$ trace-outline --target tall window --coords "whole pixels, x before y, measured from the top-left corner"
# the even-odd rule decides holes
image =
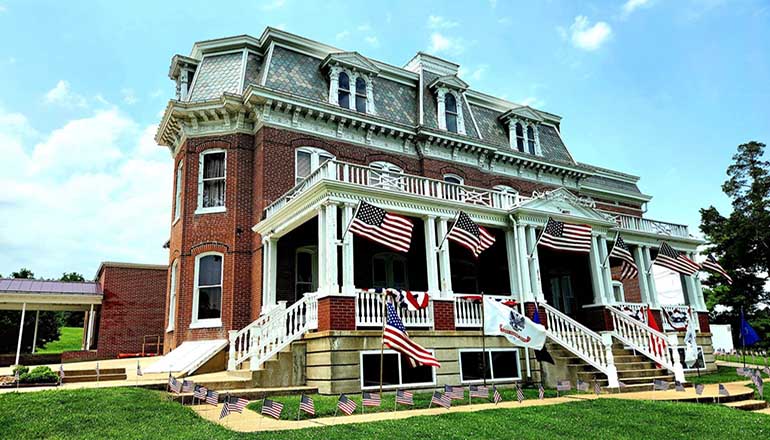
[[[458,132],[458,127],[457,123],[458,119],[458,112],[457,101],[452,93],[446,93],[445,98],[445,110],[446,126],[447,130],[456,133]]]
[[[192,327],[210,327],[221,326],[222,279],[223,258],[222,254],[216,253],[207,253],[196,256],[196,262],[195,285],[193,307]]]
[[[318,266],[317,251],[317,246],[305,246],[297,249],[295,257],[295,301],[300,300],[305,293],[313,292],[317,290],[317,281],[318,277],[317,270]]]
[[[531,126],[527,126],[527,136],[528,150],[530,154],[536,154],[535,142],[534,131],[533,127],[530,125]]]
[[[308,176],[327,160],[333,160],[334,156],[323,150],[311,147],[301,147],[296,150],[295,161],[295,184],[299,184],[304,179]]]
[[[408,261],[406,257],[392,252],[383,252],[373,256],[372,260],[373,282],[373,287],[380,288],[385,288],[408,289]]]
[[[350,104],[350,82],[348,74],[342,71],[339,75],[338,88],[338,103],[341,107],[345,108],[349,108]]]
[[[200,158],[199,187],[199,200],[198,207],[202,212],[222,210],[225,206],[226,174],[226,152],[221,150],[211,150],[201,153]]]
[[[180,218],[181,210],[181,203],[182,181],[183,161],[180,161],[177,170],[175,186],[174,214],[174,222]]]
[[[177,278],[178,260],[176,260],[172,263],[171,270],[169,291],[170,291],[169,297],[168,312],[168,325],[166,331],[169,332],[174,331],[175,319],[176,300],[178,287],[177,284]]]
[[[523,127],[521,123],[516,123],[515,128],[516,138],[516,142],[517,148],[520,152],[524,152],[524,132]]]
[[[366,82],[363,78],[359,76],[356,80],[356,85],[355,100],[356,111],[363,113],[367,113],[367,86]]]

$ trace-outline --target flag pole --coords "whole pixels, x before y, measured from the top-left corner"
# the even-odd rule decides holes
[[[487,364],[487,359],[485,343],[485,333],[484,329],[485,325],[484,296],[484,293],[485,292],[481,291],[481,325],[482,351],[483,373],[483,384],[486,388],[487,382],[486,383]]]
[[[381,346],[380,360],[379,383],[379,390],[380,396],[382,396],[383,384],[384,353],[384,334],[386,323],[387,306],[386,302],[387,300],[387,296],[386,289],[383,289],[382,294],[382,323]]]
[[[442,247],[444,243],[453,229],[457,223],[458,218],[459,218],[460,213],[459,210],[455,217],[452,225],[444,236],[436,249],[437,253]]]
[[[610,257],[610,255],[614,249],[617,244],[617,240],[620,234],[620,232],[618,232],[616,236],[615,240],[612,247],[605,258],[601,265],[602,269],[603,268],[607,265],[606,264]]]
[[[343,233],[340,238],[340,242],[343,242],[346,236],[353,221],[354,220],[361,205],[361,201],[360,199],[358,204],[357,204],[352,216],[351,217]]]
[[[744,370],[746,368],[745,341],[745,336],[743,328],[743,323],[745,320],[744,309],[742,305],[741,310],[741,318],[740,329],[741,333],[742,351],[743,366]]]

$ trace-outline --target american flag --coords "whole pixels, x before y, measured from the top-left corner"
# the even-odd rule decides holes
[[[619,388],[627,388],[627,384],[623,383],[625,382],[619,381],[618,384],[619,384]]]
[[[752,381],[756,387],[758,393],[761,400],[764,400],[764,387],[763,380],[760,374],[757,374],[752,377]]]
[[[193,395],[193,397],[201,400],[205,399],[208,391],[206,387],[198,385],[195,385]]]
[[[441,367],[441,365],[435,357],[421,346],[412,341],[408,336],[403,323],[396,313],[395,309],[391,303],[386,304],[387,317],[383,335],[383,343],[389,347],[400,352],[409,358],[414,363],[428,366]]]
[[[770,367],[765,367],[763,370],[766,375],[770,376]]]
[[[731,277],[727,274],[725,269],[718,263],[715,257],[711,254],[709,254],[706,259],[701,265],[702,268],[709,271],[718,273],[722,275],[727,280],[730,285],[733,281]]]
[[[539,385],[538,383],[538,398],[539,400],[543,400],[545,395],[545,391],[543,386],[541,382]]]
[[[546,247],[557,250],[583,252],[590,252],[592,237],[591,233],[593,229],[588,225],[580,225],[561,222],[549,218],[545,227],[539,238],[538,243]]]
[[[638,268],[628,247],[620,235],[618,233],[609,256],[611,258],[618,258],[621,262],[621,266],[620,280],[624,280],[636,278],[638,275]]]
[[[480,398],[484,398],[488,399],[489,397],[489,391],[488,387],[482,385],[478,386],[474,385],[471,385],[469,390],[470,396],[472,399],[473,397]]]
[[[440,406],[444,407],[448,409],[451,407],[451,397],[444,393],[439,392],[434,390],[431,401],[432,404],[436,404]]]
[[[274,401],[270,399],[264,399],[263,404],[261,410],[261,414],[270,416],[276,419],[280,418],[284,405],[278,402]]]
[[[458,387],[447,385],[445,385],[444,389],[444,393],[454,400],[464,400],[464,388],[457,386]]]
[[[205,400],[207,403],[216,406],[218,403],[219,397],[218,392],[217,392],[213,390],[207,390]]]
[[[362,201],[360,201],[353,219],[349,227],[350,231],[374,241],[397,251],[408,252],[410,247],[413,224],[409,219],[401,216],[389,213],[382,209]]]
[[[589,387],[587,382],[582,381],[581,379],[578,379],[576,387],[577,390],[580,391],[587,392]]]
[[[728,396],[730,395],[727,389],[726,388],[723,384],[719,384],[719,388],[718,391],[719,395],[724,396]]]
[[[343,393],[339,398],[337,405],[338,408],[347,415],[351,415],[355,411],[357,406],[355,402],[348,398]]]
[[[569,391],[572,389],[570,380],[561,380],[557,382],[557,386],[556,387],[557,391]]]
[[[413,397],[413,393],[409,391],[403,390],[398,390],[396,394],[396,403],[406,405],[414,405]]]
[[[59,375],[60,381],[64,379],[65,375],[64,368],[63,370],[63,365],[60,365],[59,371]]]
[[[143,376],[143,372],[142,372],[139,361],[137,361],[136,371],[136,375],[139,376]],[[60,370],[60,373],[63,373],[63,370]]]
[[[16,368],[14,371],[14,380],[17,384],[19,382],[20,374],[20,368]]]
[[[99,379],[100,373],[100,369],[99,362],[97,362],[95,366],[95,373],[97,377],[97,381]]]
[[[219,418],[221,419],[225,417],[230,414],[230,408],[228,399],[226,398],[224,401],[221,412],[220,411],[220,416]]]
[[[678,392],[685,392],[685,388],[683,384],[679,381],[676,381],[675,384],[675,390]]]
[[[299,409],[304,412],[311,415],[315,415],[314,402],[312,398],[308,396],[303,394],[300,400]]]
[[[482,252],[494,244],[495,240],[494,236],[484,228],[478,225],[464,212],[460,211],[453,225],[448,233],[446,238],[450,239],[467,248],[477,257]]]
[[[193,381],[189,380],[183,380],[181,388],[181,392],[186,393],[192,392],[194,389],[195,385]]]
[[[227,402],[229,407],[231,411],[236,411],[234,412],[242,413],[243,411],[249,403],[249,400],[242,398],[234,396],[227,396],[229,397],[224,401]]]
[[[737,369],[736,367],[736,374],[743,377],[748,377],[747,371],[749,370],[742,367],[738,367]]]
[[[666,381],[658,379],[653,380],[653,386],[654,390],[658,391],[659,390],[668,390],[670,386],[670,383]]]
[[[601,393],[601,388],[598,382],[599,381],[594,381],[594,392],[596,395],[600,395]]]
[[[519,403],[522,403],[524,399],[524,396],[523,391],[520,385],[517,382],[516,387],[516,391],[517,399]]]
[[[702,395],[705,389],[705,385],[701,384],[697,384],[695,387],[696,394],[698,395]]]
[[[169,375],[169,380],[168,385],[170,390],[176,394],[179,394],[181,391],[181,382],[180,382],[175,378],[173,376]]]
[[[362,392],[362,405],[365,407],[377,407],[381,406],[381,399],[380,394],[376,393]]]
[[[667,268],[681,274],[690,276],[695,274],[700,269],[699,265],[671,247],[668,243],[662,242],[657,255],[653,263]]]
[[[503,400],[503,399],[495,385],[493,388],[493,401],[496,405],[497,404]]]

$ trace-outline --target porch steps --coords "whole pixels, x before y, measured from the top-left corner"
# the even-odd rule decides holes
[[[747,411],[753,411],[767,409],[768,405],[766,401],[762,400],[746,399],[748,400],[742,400],[724,403],[722,405],[732,408]]]

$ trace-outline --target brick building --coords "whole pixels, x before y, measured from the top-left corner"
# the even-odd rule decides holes
[[[401,312],[411,335],[435,352],[445,368],[406,370],[399,354],[388,352],[389,386],[467,383],[478,379],[479,340],[479,305],[463,295],[481,293],[514,299],[530,316],[538,304],[552,344],[592,368],[591,373],[616,386],[618,375],[611,346],[630,346],[682,379],[677,336],[690,321],[699,326],[703,367],[714,368],[707,314],[698,276],[667,273],[653,263],[663,242],[692,259],[700,241],[689,234],[687,227],[642,217],[652,197],[639,191],[636,176],[575,161],[561,135],[562,117],[474,90],[458,76],[460,65],[420,52],[401,68],[268,27],[260,37],[241,36],[196,42],[189,56],[174,55],[169,73],[178,91],[166,109],[155,139],[170,150],[175,172],[165,323],[165,350],[169,352],[189,341],[229,341],[228,368],[258,370],[287,347],[303,344],[307,382],[328,393],[365,389],[380,371],[370,355],[378,350],[382,314],[375,288],[428,292],[431,305],[416,312]],[[345,231],[361,200],[409,218],[415,225],[409,251],[400,253]],[[551,374],[540,370],[529,352],[513,347],[501,338],[489,338],[491,379],[504,383]],[[558,252],[536,244],[548,219],[591,226],[590,253]],[[457,244],[443,239],[460,210],[495,236],[495,244],[477,259]],[[640,273],[635,278],[620,280],[619,263],[608,257],[617,236],[622,236]],[[656,276],[680,276],[681,296],[678,304],[660,304],[655,285]],[[660,338],[665,351],[650,353],[649,338]],[[647,308],[666,335],[649,327]]]

